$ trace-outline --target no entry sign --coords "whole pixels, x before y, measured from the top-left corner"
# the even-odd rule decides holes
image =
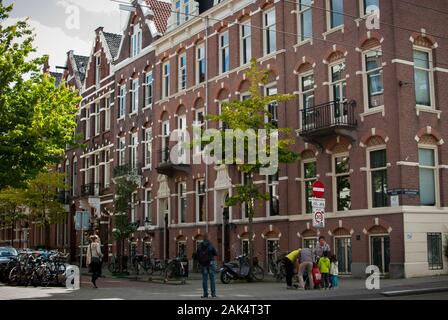
[[[312,186],[312,190],[314,197],[319,198],[323,198],[324,196],[325,188],[324,184],[320,181],[315,181]]]

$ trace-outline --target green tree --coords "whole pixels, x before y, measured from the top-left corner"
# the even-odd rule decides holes
[[[259,129],[266,130],[268,139],[265,145],[258,145],[258,148],[265,148],[266,155],[270,155],[273,150],[272,147],[278,149],[278,161],[277,165],[281,163],[291,163],[298,160],[299,156],[289,149],[295,143],[295,139],[290,136],[291,130],[287,128],[279,128],[277,122],[272,120],[274,116],[270,111],[268,105],[276,104],[293,99],[294,95],[280,94],[269,96],[263,95],[259,86],[267,84],[268,78],[268,70],[263,70],[258,68],[256,60],[252,59],[250,70],[246,73],[246,77],[250,82],[250,98],[243,101],[238,100],[222,104],[221,115],[212,115],[208,116],[209,120],[225,123],[228,129],[244,131],[252,129],[255,134],[255,142],[262,138],[262,134]],[[260,190],[254,183],[254,176],[261,173],[261,170],[269,166],[258,155],[255,161],[251,164],[247,161],[242,161],[234,151],[232,162],[236,164],[239,172],[243,173],[246,178],[245,183],[236,187],[234,195],[226,200],[226,206],[245,205],[248,222],[249,246],[249,256],[251,267],[253,262],[253,220],[256,210],[257,202],[270,200],[270,195]],[[236,143],[238,139],[244,139],[244,160],[248,160],[249,158],[251,139],[247,136],[238,137],[235,133],[234,146],[233,150],[236,151]],[[271,147],[270,134],[278,132],[278,139]],[[226,133],[222,131],[223,139]]]
[[[18,189],[9,187],[0,191],[0,223],[4,226],[8,228],[9,227],[11,231],[10,238],[11,236],[11,246],[14,246],[14,229],[18,223],[19,223],[27,217],[26,213],[25,198],[23,189]]]
[[[54,224],[58,224],[65,221],[68,216],[63,204],[58,200],[58,190],[65,190],[67,187],[64,181],[64,175],[60,173],[50,172],[46,173],[40,173],[33,179],[28,181],[27,188],[24,193],[25,203],[29,210],[30,214],[30,220],[38,223],[44,229],[45,239],[44,245],[48,248],[50,247],[50,226]]]
[[[125,240],[129,239],[132,233],[136,232],[137,230],[139,223],[132,223],[130,220],[130,216],[132,208],[135,204],[133,201],[133,194],[137,191],[138,185],[137,181],[129,176],[123,176],[115,179],[116,189],[116,196],[114,201],[115,211],[114,213],[115,219],[113,234],[114,238],[117,242],[117,249],[118,253],[117,257],[119,262],[119,273],[123,272]]]
[[[76,139],[74,132],[76,125],[77,104],[81,101],[77,93],[72,91],[63,84],[55,88],[55,79],[49,75],[40,73],[41,66],[48,60],[47,56],[31,59],[29,55],[36,51],[33,45],[34,35],[26,20],[20,21],[14,24],[6,26],[5,22],[12,10],[12,5],[5,7],[0,0],[0,190],[8,186],[19,187],[25,186],[26,182],[51,165],[59,162],[67,144],[75,145]]]

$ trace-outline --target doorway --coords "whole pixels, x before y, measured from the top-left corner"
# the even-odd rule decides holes
[[[381,274],[385,274],[389,273],[390,255],[390,237],[385,235],[376,235],[370,237],[370,249],[371,261],[370,259],[371,264],[377,266],[380,270]]]
[[[351,237],[335,237],[335,254],[337,258],[339,271],[342,274],[351,274],[352,254],[352,241]]]

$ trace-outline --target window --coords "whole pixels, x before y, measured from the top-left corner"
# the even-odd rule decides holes
[[[279,183],[278,174],[274,175],[268,176],[268,191],[270,196],[269,203],[269,215],[272,216],[278,216],[279,214]]]
[[[152,199],[151,194],[151,190],[145,190],[145,222],[149,222],[151,225],[152,221],[152,217],[151,208],[153,202]]]
[[[227,31],[225,32],[219,36],[219,49],[220,73],[224,73],[229,71],[230,69],[229,45],[229,34]]]
[[[145,82],[145,107],[150,108],[152,107],[153,101],[153,74],[152,72],[148,72],[146,75]]]
[[[70,162],[69,160],[66,160],[65,165],[65,184],[68,186],[70,186],[71,182],[70,179],[71,179]]]
[[[249,255],[249,239],[242,239],[242,243],[241,241],[242,247],[242,255],[247,256]]]
[[[264,13],[264,22],[263,20],[264,26],[263,24],[264,30],[264,49],[265,47],[264,54],[266,55],[272,53],[276,51],[276,20],[275,11],[274,9]]]
[[[346,98],[346,66],[345,61],[341,61],[330,65],[330,97],[332,97],[333,101],[345,102]],[[338,116],[340,110],[337,110],[335,116]]]
[[[90,105],[86,105],[85,108],[86,117],[85,120],[85,138],[86,140],[90,138],[90,131],[91,127],[90,120]]]
[[[123,137],[119,138],[117,153],[118,153],[118,166],[121,166],[125,164],[125,156],[126,144],[125,137]]]
[[[369,175],[368,180],[370,185],[371,191],[371,208],[388,207],[388,196],[387,192],[388,188],[387,163],[386,149],[379,150],[375,150],[369,151]]]
[[[196,51],[196,83],[199,84],[205,81],[206,76],[205,65],[205,48],[204,44],[202,44],[197,46]]]
[[[96,86],[98,87],[100,86],[101,74],[101,59],[100,55],[97,55],[95,58],[95,74]]]
[[[184,16],[185,21],[188,21],[189,19],[189,0],[184,0],[183,3],[185,15]]]
[[[121,118],[125,116],[126,110],[126,85],[122,85],[120,88],[119,99],[119,118]]]
[[[433,85],[434,81],[433,76],[432,52],[428,49],[419,49],[415,48],[413,53],[414,61],[414,76],[415,86],[416,104],[422,106],[431,107],[433,106],[432,91],[434,87]]]
[[[250,21],[245,21],[247,22],[242,23],[240,27],[240,32],[241,32],[240,36],[241,56],[241,65],[245,65],[245,64],[249,63],[252,57],[251,38],[251,26]]]
[[[75,157],[73,164],[73,171],[72,188],[72,195],[75,196],[77,192],[77,187],[78,183],[77,178],[78,180],[78,162],[76,158]]]
[[[178,27],[181,23],[181,0],[176,0],[175,4],[176,10],[176,24]]]
[[[304,110],[301,114],[301,125],[302,129],[306,129],[307,125],[314,122],[312,110],[314,106],[314,98],[315,90],[314,73],[312,72],[310,73],[303,74],[299,76],[300,95],[299,98],[300,109]]]
[[[169,140],[170,135],[170,131],[169,120],[162,122],[162,133],[161,146],[162,148],[161,153],[162,159],[162,163],[167,163],[170,159]]]
[[[318,240],[314,237],[312,238],[304,238],[303,241],[303,247],[306,248],[314,249],[316,247]]]
[[[373,10],[375,10],[379,9],[379,0],[361,0],[362,2],[362,15],[365,16],[366,16],[372,13]]]
[[[428,258],[429,270],[443,270],[443,255],[442,234],[440,233],[427,233],[427,244]]]
[[[186,157],[186,155],[187,157],[185,144],[187,143],[186,136],[187,129],[186,118],[186,114],[183,114],[178,116],[177,123],[178,121],[177,126],[179,137],[179,144],[178,155],[180,163],[186,163],[187,161]]]
[[[133,79],[132,83],[131,96],[131,113],[135,113],[138,111],[139,97],[139,79],[137,78],[138,79]]]
[[[100,122],[101,118],[100,113],[100,103],[98,102],[96,102],[94,106],[95,108],[95,135],[98,135],[100,132]]]
[[[229,100],[228,99],[224,99],[226,100],[219,101],[218,106],[219,114],[221,114],[223,105],[229,102]],[[219,123],[219,128],[220,130],[224,130],[229,129],[228,124],[220,120]]]
[[[306,160],[302,162],[303,191],[304,200],[303,203],[305,203],[305,213],[310,214],[312,213],[312,203],[310,200],[313,196],[313,192],[312,187],[313,183],[317,181],[317,164],[316,160],[312,159],[313,160]]]
[[[133,33],[131,37],[131,57],[137,56],[141,51],[142,47],[142,31],[139,25],[138,24],[133,27]]]
[[[163,89],[162,96],[163,98],[167,98],[170,94],[170,66],[169,62],[167,62],[163,64],[163,86],[162,91]]]
[[[131,222],[134,223],[137,221],[137,203],[138,205],[137,198],[137,193],[133,193],[131,197]]]
[[[344,274],[351,274],[352,254],[352,237],[334,237],[335,245],[335,254],[337,258],[338,264],[339,273]]]
[[[384,100],[383,93],[384,95],[383,77],[382,54],[382,50],[378,48],[367,51],[363,54],[364,58],[364,77],[365,85],[367,89],[367,99],[366,103],[369,109],[382,106],[384,105]]]
[[[84,172],[84,183],[87,184],[91,183],[90,165],[90,157],[86,157],[85,160],[84,165],[85,163]]]
[[[110,97],[106,97],[105,102],[105,129],[106,131],[110,130],[111,118],[111,110],[110,101],[111,101]]]
[[[419,148],[419,168],[420,190],[420,199],[421,205],[426,206],[435,206],[437,202],[436,199],[437,168],[436,150],[431,148]]]
[[[152,166],[152,140],[153,142],[152,128],[149,128],[144,131],[145,137],[144,142],[145,140],[145,148],[144,159],[145,168],[151,168]]]
[[[383,236],[370,236],[370,264],[377,266],[380,270],[380,274],[385,274],[389,273],[390,257],[390,236]]]
[[[205,128],[205,117],[204,108],[199,108],[201,109],[197,109],[195,115],[195,126],[197,126],[202,130],[206,129]],[[203,151],[205,144],[203,144],[200,137],[199,137],[197,142],[198,144],[194,151],[197,153]]]
[[[312,37],[312,0],[298,0],[298,24],[299,28],[298,32],[299,38],[299,42],[302,42],[308,40]]]
[[[343,7],[343,0],[327,0],[327,2],[329,6],[329,12],[327,13],[328,25],[329,29],[333,29],[343,25],[344,24]]]
[[[104,169],[104,184],[105,188],[108,188],[110,185],[110,150],[106,150],[105,152],[104,159],[105,164]]]
[[[205,221],[205,203],[206,193],[205,180],[201,179],[196,181],[196,196],[197,216],[197,222],[201,222]]]
[[[185,223],[186,221],[186,208],[187,204],[186,191],[186,183],[184,182],[178,184],[178,197],[179,219],[179,223]]]
[[[179,79],[178,87],[179,85],[179,90],[185,90],[187,87],[187,60],[186,53],[184,53],[179,56],[179,72],[178,74]]]
[[[339,156],[334,156],[333,158],[334,186],[333,190],[337,191],[336,192],[336,197],[337,211],[347,211],[351,209],[351,197],[350,176],[349,157],[346,155],[341,155]]]
[[[138,155],[137,151],[138,145],[138,135],[139,134],[135,133],[131,135],[131,142],[130,146],[131,150],[130,151],[131,163],[131,167],[132,169],[136,169],[137,167]]]
[[[271,102],[268,106],[269,118],[265,121],[269,122],[276,127],[277,127],[278,123],[278,102],[274,101],[275,102]],[[266,87],[266,96],[273,96],[277,95],[278,91],[276,86]]]

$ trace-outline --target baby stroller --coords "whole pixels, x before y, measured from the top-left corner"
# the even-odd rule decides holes
[[[320,288],[321,284],[321,274],[319,269],[316,263],[314,263],[313,266],[312,271],[312,275],[313,279],[314,289],[316,289]],[[310,290],[310,285],[308,279],[309,276],[307,272],[305,272],[303,276],[305,287],[306,290]]]

